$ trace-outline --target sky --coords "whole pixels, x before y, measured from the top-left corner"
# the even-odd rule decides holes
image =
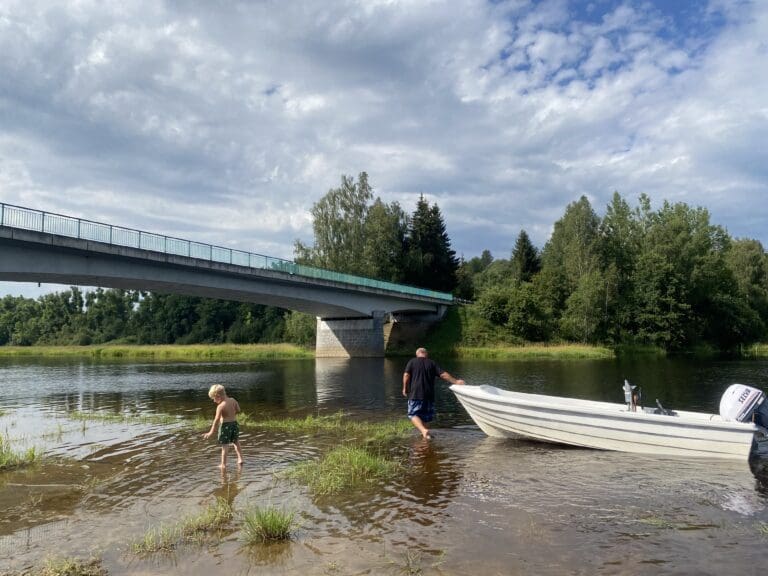
[[[421,194],[440,207],[454,251],[468,260],[488,248],[495,258],[508,258],[521,229],[541,249],[567,205],[585,194],[601,216],[615,190],[633,206],[644,192],[657,208],[665,201],[701,206],[734,237],[768,241],[768,6],[767,0],[541,1],[504,0],[218,1],[1,0],[0,5],[0,202],[291,259],[295,240],[313,243],[311,207],[344,176],[367,172],[375,195],[412,213]],[[35,297],[60,286],[0,282],[0,293]]]

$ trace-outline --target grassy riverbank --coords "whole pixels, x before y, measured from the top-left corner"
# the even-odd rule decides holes
[[[243,361],[273,359],[314,358],[314,351],[290,344],[261,344],[243,345],[231,344],[159,345],[107,345],[88,346],[0,346],[0,358],[43,357],[63,357],[111,360],[201,361],[208,360],[235,361]]]

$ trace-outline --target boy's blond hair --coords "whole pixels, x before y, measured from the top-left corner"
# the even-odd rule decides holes
[[[224,386],[220,384],[214,384],[209,388],[208,396],[212,399],[219,397],[226,397],[226,391]]]

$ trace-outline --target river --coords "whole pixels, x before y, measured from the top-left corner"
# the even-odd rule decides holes
[[[17,449],[34,446],[47,455],[39,466],[0,473],[0,573],[23,571],[50,557],[98,557],[109,574],[365,574],[507,575],[512,574],[762,574],[768,535],[768,453],[743,463],[652,457],[569,448],[521,440],[489,439],[473,424],[446,386],[439,386],[434,439],[427,443],[415,433],[405,441],[407,475],[377,489],[319,498],[278,475],[294,463],[316,457],[325,447],[317,438],[246,430],[241,438],[247,463],[238,471],[232,454],[227,472],[218,471],[218,448],[196,431],[174,425],[86,421],[68,418],[74,411],[212,417],[215,406],[206,396],[210,384],[222,383],[254,419],[345,412],[349,418],[372,420],[404,417],[405,402],[399,392],[405,359],[320,359],[233,363],[136,363],[34,360],[0,361],[0,433]],[[720,395],[730,383],[739,382],[766,389],[768,361],[719,361],[638,357],[605,361],[445,361],[444,368],[471,384],[493,384],[508,389],[621,402],[624,377],[642,387],[644,404],[653,405],[657,397],[666,407],[716,412]],[[216,496],[225,497],[237,511],[251,505],[272,504],[297,511],[301,523],[289,543],[247,547],[235,529],[214,544],[187,546],[173,553],[137,557],[128,546],[150,527],[174,522]]]

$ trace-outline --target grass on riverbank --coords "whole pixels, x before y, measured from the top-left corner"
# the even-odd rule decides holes
[[[743,349],[742,351],[742,355],[747,357],[756,358],[764,358],[768,357],[768,343],[757,343]]]
[[[0,434],[0,471],[9,469],[25,467],[33,464],[37,462],[41,459],[41,452],[34,447],[31,447],[24,451],[20,452],[15,451],[10,444],[7,437]]]
[[[254,507],[248,509],[243,513],[242,530],[244,540],[250,544],[286,540],[290,539],[296,523],[296,516],[295,512],[272,506]]]
[[[314,351],[290,344],[259,344],[247,345],[225,344],[214,345],[198,344],[194,345],[103,345],[81,346],[0,346],[0,357],[10,358],[31,357],[59,357],[86,358],[108,360],[138,360],[183,361],[218,360],[223,361],[247,361],[273,359],[297,359],[314,357]]]
[[[495,360],[503,360],[507,361],[516,360],[547,359],[608,359],[616,357],[614,351],[608,348],[588,345],[570,344],[538,345],[534,343],[520,346],[476,347],[467,347],[461,346],[454,349],[454,354],[457,358],[468,359]]]
[[[403,465],[391,459],[371,452],[365,448],[353,446],[340,446],[325,454],[320,460],[304,462],[297,464],[286,473],[287,477],[303,483],[316,495],[322,496],[339,494],[350,489],[357,489],[372,485],[377,482],[389,480],[403,472]]]
[[[144,555],[159,552],[170,552],[176,549],[179,545],[187,543],[201,542],[203,538],[224,527],[233,518],[233,511],[230,504],[222,498],[217,498],[215,502],[207,506],[201,513],[189,516],[176,524],[151,527],[140,540],[134,541],[130,548],[136,555]]]

